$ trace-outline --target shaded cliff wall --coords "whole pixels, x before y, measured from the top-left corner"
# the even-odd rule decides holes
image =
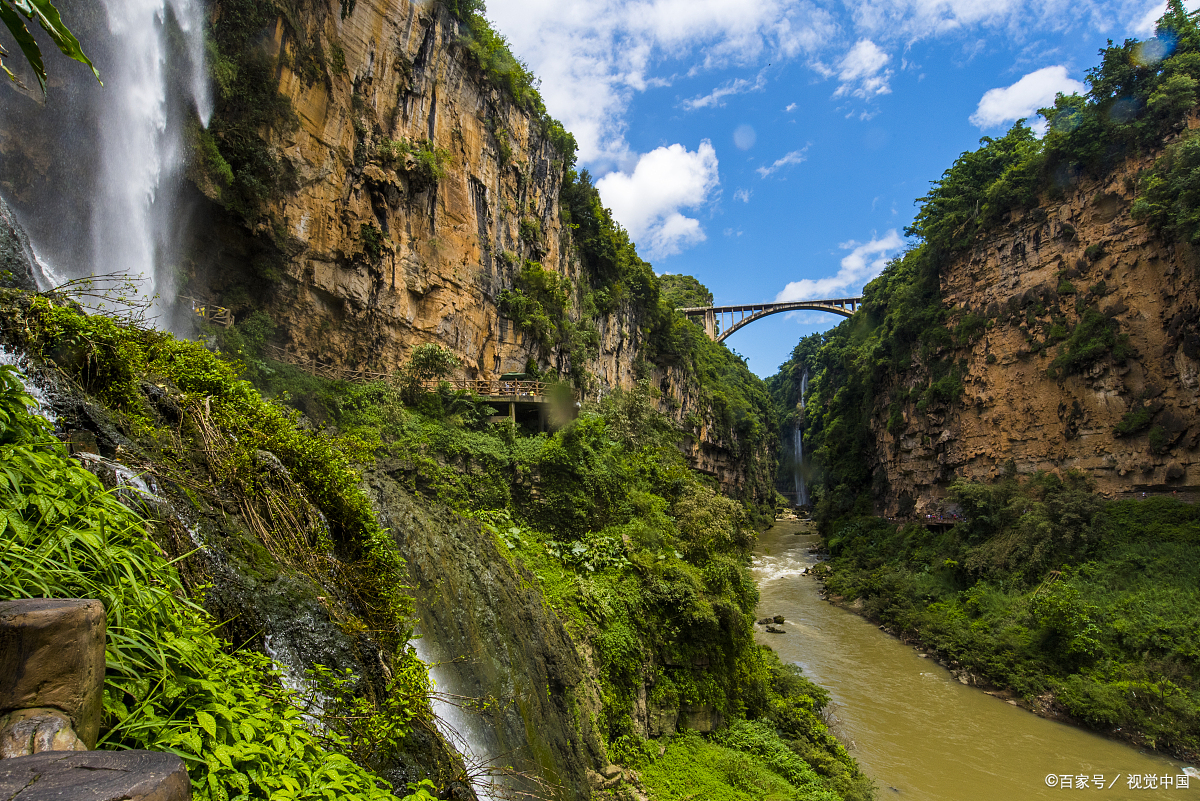
[[[1197,337],[1197,258],[1188,246],[1168,243],[1130,215],[1138,172],[1151,164],[1152,160],[1131,161],[1104,178],[1072,185],[1061,199],[1012,215],[1007,223],[979,238],[973,248],[953,259],[942,272],[941,289],[946,305],[954,310],[946,326],[953,331],[971,314],[983,328],[971,344],[951,351],[960,368],[964,392],[956,402],[918,410],[914,402],[904,405],[901,425],[889,424],[889,396],[876,397],[869,429],[878,443],[876,467],[886,479],[886,492],[875,499],[891,514],[916,501],[916,511],[938,507],[948,484],[957,476],[983,481],[1001,474],[1010,459],[1019,473],[1078,469],[1094,477],[1100,493],[1194,491],[1200,484],[1200,407],[1200,341]],[[1085,309],[1096,308],[1127,337],[1133,353],[1125,360],[1105,355],[1079,374],[1057,375],[1052,366],[1062,347],[1061,337],[1079,326]],[[918,356],[892,390],[923,389],[930,379]],[[1141,409],[1150,417],[1140,430],[1122,437],[1114,431],[1123,418]]]

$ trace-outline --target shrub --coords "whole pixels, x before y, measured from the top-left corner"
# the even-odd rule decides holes
[[[143,521],[66,454],[47,423],[27,411],[32,404],[11,367],[0,367],[0,446],[7,469],[0,474],[0,498],[6,512],[0,534],[0,598],[87,597],[103,601],[109,625],[101,747],[169,750],[184,757],[196,799],[268,799],[287,793],[355,799],[391,799],[384,782],[343,755],[322,747],[266,656],[241,650],[230,654],[212,632],[215,624],[201,608],[186,599],[177,573],[146,535]],[[397,693],[407,712],[425,705],[423,681],[416,697]],[[392,721],[403,731],[404,719]]]
[[[1149,427],[1154,415],[1153,410],[1145,406],[1139,405],[1125,413],[1114,428],[1114,435],[1119,437],[1132,435]]]
[[[1061,378],[1066,375],[1083,372],[1102,359],[1109,356],[1117,363],[1122,363],[1133,354],[1127,334],[1118,334],[1119,325],[1115,319],[1108,318],[1094,308],[1087,308],[1063,344],[1048,370],[1049,376]]]

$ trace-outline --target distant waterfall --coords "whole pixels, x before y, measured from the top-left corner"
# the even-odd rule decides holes
[[[168,328],[176,291],[174,276],[178,265],[183,171],[187,157],[186,126],[197,119],[206,126],[213,107],[204,66],[204,10],[202,0],[101,0],[100,4],[66,0],[60,4],[65,22],[73,28],[101,74],[105,86],[100,87],[87,69],[47,51],[51,83],[44,106],[8,91],[0,105],[0,123],[11,140],[37,142],[37,147],[15,153],[3,165],[12,201],[45,268],[47,285],[73,278],[118,273],[137,278],[143,301],[158,296],[150,312],[159,316],[158,325]],[[31,158],[44,157],[49,166],[35,173],[25,165]]]
[[[809,501],[805,475],[801,420],[798,420],[794,429],[793,444],[793,453],[794,459],[793,468],[796,503],[797,506],[807,506]],[[799,410],[803,412],[808,380],[808,373],[807,369],[802,373],[801,384]]]

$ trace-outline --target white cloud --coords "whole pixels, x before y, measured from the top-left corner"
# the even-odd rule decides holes
[[[854,241],[843,243],[839,247],[852,251],[841,260],[840,268],[836,275],[816,279],[805,279],[788,283],[776,297],[776,302],[780,302],[841,297],[859,294],[863,286],[881,272],[893,254],[904,246],[904,241],[893,228],[881,238],[873,238],[864,244]]]
[[[869,39],[860,39],[841,60],[836,71],[839,82],[839,86],[833,97],[839,97],[848,94],[864,99],[868,99],[880,95],[890,93],[889,80],[893,74],[892,70],[885,68],[891,57]]]
[[[788,113],[795,111],[798,106],[794,102],[789,105],[783,110]]]
[[[733,199],[741,201],[748,204],[752,195],[752,190],[740,188],[733,193]]]
[[[577,137],[581,163],[628,168],[633,159],[624,138],[626,113],[633,93],[671,82],[655,73],[664,63],[677,62],[685,73],[725,66],[753,65],[815,52],[835,39],[838,28],[832,13],[819,6],[816,0],[590,0],[586,2],[562,2],[558,0],[489,0],[489,17],[507,38],[513,50],[542,80],[541,91],[549,110]],[[719,89],[707,104],[716,104],[729,93]],[[757,81],[736,87],[735,91],[748,91],[758,85]],[[666,73],[678,72],[673,63]],[[693,99],[702,104],[707,96]]]
[[[1028,118],[1040,108],[1052,105],[1057,93],[1069,94],[1086,92],[1087,87],[1082,83],[1069,77],[1065,66],[1057,65],[1043,68],[1028,74],[1010,86],[988,90],[980,100],[976,112],[970,116],[970,122],[980,128],[994,127],[1023,118]]]
[[[637,159],[625,139],[632,96],[651,87],[669,86],[677,75],[693,76],[720,67],[761,68],[764,63],[801,58],[817,75],[836,80],[837,98],[867,100],[889,92],[893,67],[911,43],[929,38],[1001,35],[1018,42],[1039,38],[1045,31],[1072,31],[1119,36],[1137,26],[1152,26],[1161,2],[1146,0],[824,0],[590,0],[581,3],[558,0],[488,0],[489,15],[517,55],[542,79],[541,90],[548,108],[577,137],[580,162],[597,173],[618,167],[629,170]],[[711,93],[684,101],[693,108],[711,108],[733,93],[757,88],[758,77],[720,86]],[[1188,7],[1200,5],[1200,0],[1188,0]]]
[[[733,95],[765,90],[767,82],[764,75],[761,71],[753,82],[747,79],[736,79],[716,88],[709,94],[685,100],[681,104],[685,110],[693,110],[709,107],[719,107],[724,105],[724,98]]]
[[[1154,36],[1156,32],[1156,24],[1166,11],[1166,1],[1153,4],[1144,12],[1130,28],[1131,32],[1137,36],[1142,38]],[[1187,0],[1183,5],[1187,11],[1196,10],[1200,5],[1200,0]]]
[[[809,146],[807,145],[803,148],[787,153],[772,164],[768,166],[760,167],[756,170],[764,179],[780,169],[788,165],[799,164],[806,160],[806,152]]]
[[[610,208],[616,220],[624,226],[639,246],[648,247],[649,257],[671,255],[704,240],[705,234],[698,220],[681,214],[681,209],[694,209],[708,202],[712,193],[719,184],[718,163],[715,151],[710,141],[704,139],[693,153],[680,144],[659,148],[641,156],[631,172],[612,172],[597,181],[596,185],[606,206]]]

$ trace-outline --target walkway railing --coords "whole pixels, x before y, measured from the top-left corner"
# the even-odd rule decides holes
[[[188,296],[180,296],[180,300],[185,300],[190,303],[192,312],[206,321],[218,324],[227,328],[233,326],[234,320],[232,312],[227,308],[207,303],[200,299]]]
[[[422,383],[423,388],[428,391],[434,391],[443,383],[448,383],[454,390],[468,390],[482,396],[501,397],[539,397],[544,395],[551,385],[546,382],[538,381],[508,381],[497,379],[452,379],[444,381],[429,380]]]

